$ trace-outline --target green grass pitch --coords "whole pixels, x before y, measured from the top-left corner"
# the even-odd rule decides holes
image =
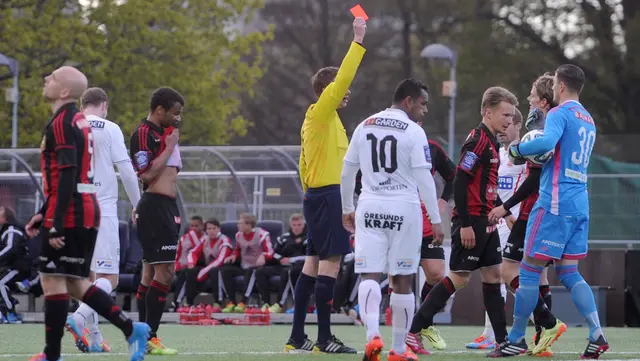
[[[168,347],[177,348],[181,353],[177,356],[147,356],[146,360],[157,361],[169,360],[184,361],[261,361],[294,360],[298,361],[361,360],[363,355],[295,355],[282,353],[283,346],[289,335],[290,325],[259,326],[184,326],[172,324],[163,324],[159,330],[164,342]],[[40,324],[26,324],[24,325],[0,325],[0,361],[27,360],[33,354],[41,351],[44,343],[44,327]],[[483,360],[485,352],[465,350],[464,345],[482,332],[482,327],[465,327],[441,326],[438,327],[448,346],[447,350],[419,358],[423,360]],[[120,332],[112,325],[102,325],[103,331],[112,348],[112,354],[80,354],[72,343],[72,338],[66,331],[63,340],[63,360],[78,360],[105,361],[128,360],[127,346]],[[626,328],[609,328],[605,330],[612,349],[600,358],[603,360],[640,360],[640,329]],[[579,360],[578,354],[586,347],[586,328],[570,328],[552,348],[554,352],[553,360]],[[333,326],[333,332],[346,343],[363,351],[365,332],[364,327],[348,326]],[[387,346],[391,345],[391,327],[382,326],[381,331]],[[308,325],[306,329],[313,340],[316,333],[316,325]],[[540,359],[522,355],[520,359],[524,358],[532,360]],[[528,337],[532,335],[533,329],[529,328]]]

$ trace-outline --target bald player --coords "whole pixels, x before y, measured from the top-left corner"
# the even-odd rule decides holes
[[[146,342],[149,334],[149,325],[131,321],[114,302],[110,296],[89,281],[90,265],[96,241],[100,212],[93,182],[93,142],[90,124],[75,105],[87,87],[87,79],[80,71],[71,67],[61,67],[46,77],[42,94],[51,106],[53,117],[45,128],[41,146],[41,158],[43,182],[46,200],[41,210],[29,220],[25,230],[30,236],[41,235],[41,251],[38,259],[41,282],[45,297],[45,337],[46,345],[43,352],[32,357],[29,361],[60,361],[61,345],[70,296],[81,301],[122,330],[128,342],[132,361],[144,360]]]

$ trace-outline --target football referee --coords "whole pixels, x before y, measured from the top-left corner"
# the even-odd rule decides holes
[[[302,272],[296,284],[295,291],[294,319],[291,335],[285,347],[285,352],[357,353],[355,349],[346,346],[331,333],[330,325],[331,303],[342,256],[350,253],[349,234],[342,225],[342,215],[340,185],[340,177],[343,161],[348,145],[348,139],[337,110],[346,106],[350,93],[349,88],[365,52],[362,43],[366,30],[366,24],[364,18],[356,18],[353,23],[354,39],[339,69],[334,67],[321,68],[312,78],[312,84],[318,99],[317,103],[311,105],[307,111],[301,132],[301,152],[299,168],[304,194],[303,210],[308,229],[307,256]],[[304,331],[304,327],[309,300],[315,288],[318,325],[318,337],[315,344],[308,339]]]

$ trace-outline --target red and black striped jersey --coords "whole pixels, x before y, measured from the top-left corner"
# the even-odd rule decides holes
[[[431,172],[434,176],[437,171],[447,184],[451,182],[452,184],[455,174],[456,167],[446,153],[438,143],[432,140],[428,140],[432,161]],[[423,237],[432,236],[433,232],[432,228],[425,205],[421,202],[422,213],[423,217]],[[448,194],[447,199],[452,194]]]
[[[531,211],[539,196],[539,185],[533,188],[531,192],[522,202],[520,206],[520,211],[518,215],[518,219],[523,220],[528,220]],[[526,168],[528,177],[532,175],[532,169],[536,169],[539,173],[542,165],[537,164],[527,161],[527,165]],[[540,177],[537,173],[535,176]]]
[[[72,196],[69,206],[64,217],[64,228],[98,228],[100,218],[100,211],[95,192],[93,180],[94,175],[93,142],[91,127],[84,114],[79,111],[74,103],[69,103],[59,108],[45,128],[41,146],[41,165],[46,203],[44,214],[44,228],[52,227],[60,187],[73,187]],[[59,185],[60,171],[71,167],[77,168],[76,180],[71,184]]]
[[[138,175],[140,175],[152,167],[153,161],[166,149],[165,138],[173,131],[173,127],[164,128],[156,125],[144,118],[136,128],[130,139],[130,156],[133,161],[133,165]],[[143,183],[143,190],[146,190],[151,184]]]
[[[498,169],[500,164],[499,153],[500,146],[496,138],[482,122],[477,128],[473,129],[464,143],[461,150],[459,163],[457,168],[468,174],[471,177],[467,187],[467,211],[470,216],[487,216],[492,209],[498,205]],[[455,216],[458,212],[457,208],[461,206],[457,204],[453,211]]]

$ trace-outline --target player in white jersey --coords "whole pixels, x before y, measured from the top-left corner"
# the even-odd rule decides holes
[[[523,182],[526,177],[526,163],[520,164],[516,164],[509,158],[508,151],[508,147],[514,140],[519,139],[523,121],[523,116],[517,108],[512,122],[504,133],[498,133],[497,138],[503,146],[499,151],[500,161],[500,165],[498,171],[498,194],[501,200],[509,199]],[[485,311],[485,327],[482,335],[465,346],[470,349],[493,349],[495,346],[495,335],[488,315]],[[501,218],[497,226],[500,240],[501,247],[504,249],[511,231],[511,226],[516,220],[518,216],[519,205],[510,209],[511,215],[506,218]],[[507,289],[503,282],[501,286],[501,293],[506,302]]]
[[[95,249],[91,263],[91,276],[94,281],[94,285],[108,293],[115,289],[118,283],[120,256],[119,223],[117,212],[118,186],[114,165],[118,168],[125,190],[134,209],[140,199],[140,192],[137,177],[130,160],[121,129],[117,124],[105,119],[107,112],[108,101],[107,94],[100,88],[88,88],[83,95],[81,102],[82,110],[92,127],[92,134],[94,142],[94,181],[97,191],[97,198],[101,212],[100,226],[98,232]],[[75,313],[67,318],[66,328],[73,335],[76,346],[83,352],[110,352],[109,347],[104,340],[98,326],[98,315],[87,304],[81,304]]]
[[[358,293],[361,317],[367,327],[367,344],[365,350],[365,360],[379,360],[379,354],[384,346],[379,331],[381,294],[380,281],[384,272],[389,275],[394,286],[390,301],[392,312],[392,347],[386,358],[391,361],[417,360],[417,356],[404,344],[415,309],[415,297],[412,291],[412,282],[419,263],[422,237],[422,216],[420,198],[424,201],[433,226],[434,243],[441,243],[443,238],[435,184],[430,170],[432,166],[429,146],[425,131],[416,124],[427,112],[428,93],[425,85],[413,79],[402,80],[396,89],[391,107],[366,119],[355,130],[345,157],[341,178],[343,221],[345,228],[355,233],[355,272],[361,275]],[[356,211],[353,202],[356,174],[360,168],[362,186]]]

